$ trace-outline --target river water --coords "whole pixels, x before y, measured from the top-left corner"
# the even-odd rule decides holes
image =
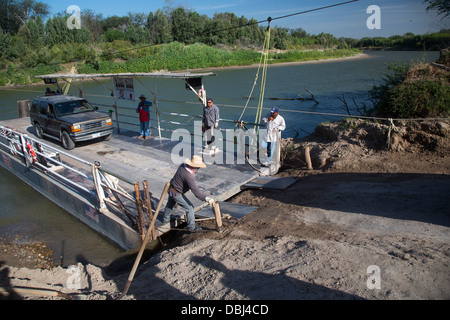
[[[439,52],[369,52],[367,58],[295,65],[285,65],[269,66],[268,71],[264,105],[265,111],[274,106],[279,107],[287,123],[287,130],[283,133],[283,137],[301,137],[313,132],[316,126],[322,122],[339,120],[340,116],[318,115],[314,113],[347,114],[343,104],[338,98],[344,95],[351,106],[353,97],[359,104],[367,99],[367,93],[373,85],[379,83],[383,75],[387,73],[387,64],[436,61],[439,56]],[[0,237],[19,238],[24,242],[41,241],[45,242],[55,251],[55,260],[64,255],[64,265],[70,265],[78,261],[86,261],[99,265],[106,265],[121,254],[120,250],[22,182],[6,170],[0,167]],[[238,120],[249,96],[257,74],[257,68],[214,70],[218,77],[208,77],[203,80],[208,93],[219,107],[223,119]],[[160,112],[174,112],[192,115],[201,115],[201,110],[194,95],[185,89],[183,81],[170,79],[142,79],[143,84],[157,94],[160,100],[159,108]],[[45,85],[17,89],[0,89],[0,120],[13,119],[17,117],[17,101],[31,99],[44,93]],[[81,86],[87,99],[95,103],[112,105],[113,101],[110,95],[111,80],[99,82],[74,82],[69,93],[77,96]],[[242,120],[254,123],[259,94],[259,82],[247,108]],[[176,121],[190,126],[196,118],[182,118],[163,115],[160,119]],[[288,100],[298,98],[299,94],[305,97],[311,97],[304,89],[312,91],[319,104],[310,101]],[[139,82],[135,81],[136,94],[151,94]],[[118,105],[135,109],[135,104],[122,102]],[[233,124],[223,122],[223,129],[233,128]],[[178,129],[176,125],[162,124],[167,129]],[[121,118],[128,122],[137,122],[132,118]],[[128,129],[137,130],[131,125],[121,125]],[[133,111],[121,111],[135,116]],[[170,133],[165,132],[163,136],[170,137]],[[273,100],[269,98],[285,99],[287,100]],[[185,104],[181,102],[191,102],[195,104]]]

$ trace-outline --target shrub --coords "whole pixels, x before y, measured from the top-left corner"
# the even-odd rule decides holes
[[[380,105],[379,110],[380,114],[387,117],[396,118],[422,118],[444,116],[448,115],[450,110],[450,91],[449,86],[444,83],[440,82],[426,80],[414,81],[416,82],[404,83],[397,86],[390,91]]]
[[[394,73],[387,75],[382,84],[374,87],[369,93],[374,104],[374,109],[377,116],[392,118],[422,118],[444,116],[448,116],[450,111],[450,98],[449,79],[448,72],[438,70],[429,65],[421,64],[408,67],[405,65],[392,65],[387,68]]]

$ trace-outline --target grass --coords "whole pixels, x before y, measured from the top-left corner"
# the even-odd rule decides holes
[[[200,44],[195,44],[187,46],[181,43],[175,42],[169,44],[144,48],[137,50],[130,50],[130,44],[124,40],[110,44],[106,44],[101,47],[102,53],[94,56],[90,55],[88,59],[77,64],[78,73],[102,73],[149,72],[162,70],[173,71],[192,69],[204,69],[216,67],[246,66],[259,63],[261,58],[261,52],[253,50],[235,49],[226,49]],[[0,73],[0,86],[13,85],[28,85],[42,80],[33,78],[37,75],[55,73],[63,69],[64,64],[53,62],[47,65],[40,64],[35,67],[29,67],[8,62]],[[287,51],[280,53],[269,53],[269,63],[297,62],[346,57],[360,53],[360,50],[336,49],[335,50]],[[70,63],[64,59],[64,63]]]
[[[226,50],[201,44],[197,44],[186,46],[180,43],[175,42],[170,44],[153,48],[153,50],[146,55],[141,57],[133,58],[124,62],[103,61],[92,64],[83,63],[78,66],[79,73],[106,73],[129,72],[148,72],[160,70],[166,70],[171,71],[191,69],[202,69],[216,67],[245,66],[255,64],[260,62],[261,52],[240,49],[232,50]],[[292,62],[316,60],[332,58],[349,57],[361,52],[358,50],[347,50],[338,49],[334,50],[298,52],[294,51],[289,51],[282,53],[270,54],[270,63]]]

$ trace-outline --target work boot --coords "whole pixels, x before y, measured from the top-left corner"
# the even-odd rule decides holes
[[[198,231],[204,230],[199,226],[195,226],[193,229],[189,229],[187,230],[191,233],[196,233]]]

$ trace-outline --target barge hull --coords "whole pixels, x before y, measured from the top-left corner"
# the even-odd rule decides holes
[[[111,241],[123,250],[128,250],[136,247],[140,245],[140,235],[118,218],[112,214],[106,213],[100,213],[95,203],[99,201],[88,194],[83,194],[74,190],[58,181],[50,178],[45,174],[32,168],[28,168],[25,164],[14,156],[0,150],[0,165],[32,188],[70,214],[95,231]]]

